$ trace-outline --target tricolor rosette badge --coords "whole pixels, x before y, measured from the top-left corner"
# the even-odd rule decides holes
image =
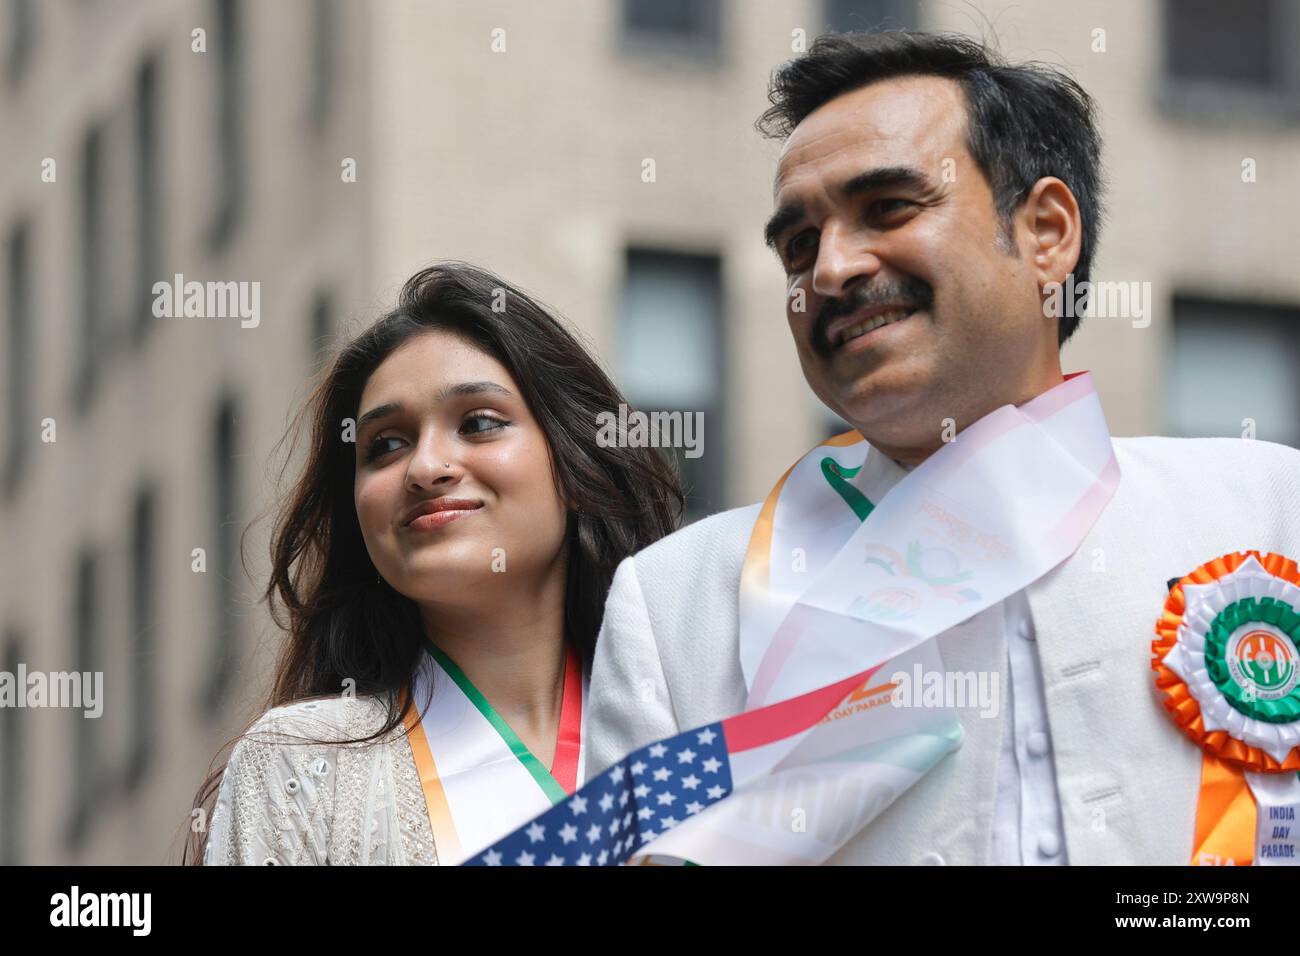
[[[1278,554],[1247,551],[1217,557],[1184,577],[1172,588],[1155,630],[1159,638],[1152,643],[1156,684],[1167,710],[1184,731],[1206,752],[1240,769],[1269,773],[1300,770],[1300,572],[1295,561]]]

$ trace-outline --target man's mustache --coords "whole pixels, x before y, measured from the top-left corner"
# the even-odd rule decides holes
[[[928,283],[916,278],[910,278],[887,284],[864,283],[854,286],[842,297],[826,299],[816,315],[811,334],[811,343],[815,351],[823,358],[828,358],[833,350],[827,334],[830,324],[844,316],[850,315],[864,308],[895,303],[900,303],[913,310],[928,308],[933,300],[933,289]]]

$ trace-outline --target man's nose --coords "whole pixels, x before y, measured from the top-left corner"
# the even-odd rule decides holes
[[[859,233],[836,224],[823,229],[820,239],[817,258],[813,268],[812,283],[813,292],[820,298],[838,298],[843,296],[850,287],[875,275],[881,267],[881,261],[872,249],[867,246]]]

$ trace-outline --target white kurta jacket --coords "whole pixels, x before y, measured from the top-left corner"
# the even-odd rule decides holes
[[[326,865],[435,864],[437,857],[418,772],[402,723],[377,742],[344,746],[302,742],[294,738],[356,740],[382,728],[386,710],[380,697],[364,696],[353,699],[334,697],[294,703],[265,712],[233,750],[217,794],[204,859],[205,865]]]
[[[1175,725],[1157,700],[1151,666],[1153,629],[1168,594],[1167,582],[1228,551],[1255,549],[1300,558],[1300,451],[1255,439],[1114,438],[1121,477],[1117,493],[1074,555],[1025,589],[1035,626],[1069,860],[1074,864],[1187,864],[1191,858],[1202,753]],[[590,682],[588,779],[636,747],[743,711],[747,692],[738,655],[738,588],[741,567],[758,504],[705,518],[622,562],[613,580]],[[831,858],[836,864],[990,863],[998,752],[1011,715],[1005,705],[994,720],[963,709],[964,742]],[[999,687],[1008,688],[1004,601],[937,637],[946,670],[999,673]]]

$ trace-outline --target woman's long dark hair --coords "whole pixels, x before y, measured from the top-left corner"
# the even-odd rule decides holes
[[[419,271],[404,284],[396,307],[346,345],[326,369],[284,438],[294,437],[289,455],[309,422],[310,444],[303,472],[279,509],[271,538],[271,574],[264,593],[274,621],[289,638],[279,654],[266,709],[309,698],[341,695],[348,679],[355,681],[355,694],[383,695],[389,710],[384,726],[364,740],[378,740],[402,723],[414,702],[395,693],[409,681],[419,658],[423,626],[415,603],[380,580],[365,546],[354,506],[355,446],[346,439],[345,422],[356,419],[363,388],[378,365],[411,337],[431,331],[455,333],[501,363],[512,375],[549,445],[557,490],[568,506],[565,630],[589,668],[610,582],[618,562],[676,529],[684,499],[676,473],[655,448],[598,445],[598,414],[617,411],[625,399],[597,363],[555,317],[529,295],[487,271],[462,262],[441,262]],[[225,768],[225,759],[203,780],[194,802],[207,820]],[[188,863],[201,862],[207,827],[187,840]]]

